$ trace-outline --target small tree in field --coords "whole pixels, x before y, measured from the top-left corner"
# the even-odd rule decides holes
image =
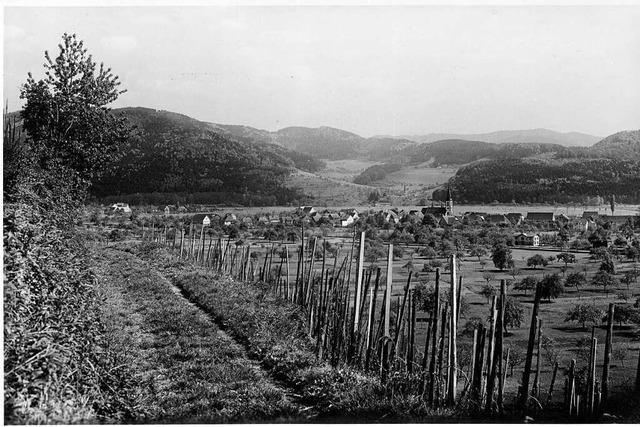
[[[487,251],[483,246],[475,245],[471,247],[469,251],[469,255],[473,257],[477,257],[479,263],[481,261],[481,257],[483,257],[487,255]]]
[[[496,279],[495,278],[495,276],[493,273],[489,272],[484,272],[482,275],[483,278],[488,285],[492,280]]]
[[[577,292],[579,292],[579,286],[580,286],[584,285],[587,281],[586,277],[583,273],[579,272],[574,272],[576,273],[571,273],[565,280],[565,287],[575,287]]]
[[[619,282],[613,275],[606,271],[600,270],[595,275],[592,280],[592,284],[596,286],[600,286],[604,288],[606,294],[608,292],[608,288],[613,286],[613,287],[617,286]]]
[[[546,258],[539,254],[536,254],[531,257],[527,259],[527,266],[531,267],[532,265],[535,270],[539,266],[543,266],[543,267],[548,265],[548,262]]]
[[[576,304],[567,312],[567,316],[565,317],[565,321],[570,321],[582,324],[583,329],[586,329],[586,324],[589,323],[595,325],[599,322],[602,317],[602,310],[598,309],[594,304],[583,304]]]
[[[528,289],[529,290],[534,290],[536,287],[538,283],[538,279],[532,276],[528,276],[524,278],[515,286],[514,285],[514,289],[519,290],[523,290],[526,297]]]
[[[545,275],[541,282],[541,297],[546,298],[550,301],[558,297],[563,291],[562,280],[558,274],[551,275]]]
[[[510,347],[509,358],[510,377],[514,375],[513,374],[514,367],[518,366],[524,362],[524,355],[521,350],[517,347]]]
[[[499,243],[493,247],[492,254],[492,260],[496,268],[502,270],[513,265],[512,253],[510,248],[504,243]]]
[[[516,328],[520,327],[524,319],[524,307],[519,301],[512,297],[507,297],[505,305],[504,322],[504,329],[505,333],[508,333],[507,327]]]
[[[575,263],[576,257],[575,259],[575,255],[567,252],[562,252],[564,253],[559,254],[556,256],[557,260],[558,260],[564,263],[565,267],[568,267],[569,262],[570,263]]]
[[[494,296],[496,295],[496,289],[494,286],[487,283],[482,288],[479,294],[483,296],[487,299],[487,303]]]
[[[612,350],[612,358],[615,360],[620,362],[623,367],[626,365],[624,363],[627,358],[629,353],[629,349],[628,345],[619,345]]]

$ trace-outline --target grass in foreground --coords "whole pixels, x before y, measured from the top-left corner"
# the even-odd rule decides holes
[[[132,422],[218,423],[266,420],[273,421],[286,421],[299,418],[298,410],[281,389],[266,378],[263,372],[247,359],[242,348],[217,328],[210,318],[173,291],[170,283],[157,272],[133,255],[116,249],[107,248],[95,256],[104,302],[102,309],[112,351],[122,356],[121,363],[128,365],[137,375],[138,386],[135,397],[137,412]]]

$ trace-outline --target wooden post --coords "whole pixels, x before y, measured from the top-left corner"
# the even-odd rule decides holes
[[[602,404],[606,405],[608,399],[609,389],[609,377],[610,363],[612,347],[613,325],[614,318],[615,304],[610,303],[608,313],[607,331],[605,343],[604,363],[602,377]]]
[[[559,365],[557,361],[556,361],[553,368],[552,377],[549,389],[548,396],[547,394],[546,408],[550,407],[550,406],[552,402],[552,397],[554,389],[554,386]]]
[[[373,346],[374,342],[372,339],[375,322],[375,311],[378,292],[381,269],[377,268],[375,283],[374,288],[372,295],[370,299],[369,316],[367,336],[366,341],[367,345],[366,347],[365,366],[365,370],[369,370],[370,365],[371,355],[373,351]]]
[[[458,309],[457,284],[457,270],[456,255],[452,254],[450,257],[451,286],[450,287],[451,322],[449,336],[450,341],[449,348],[449,372],[448,376],[449,380],[448,395],[447,401],[450,405],[454,405],[457,394],[457,318],[459,314]]]
[[[504,322],[506,303],[506,282],[503,278],[501,281],[499,307],[496,334],[496,355],[497,363],[498,385],[498,395],[497,404],[499,413],[503,414],[504,384],[504,371],[506,371],[506,364],[503,363],[503,352]]]
[[[384,325],[383,336],[390,337],[390,310],[391,304],[392,282],[393,255],[393,244],[389,244],[388,253],[387,269],[386,282],[386,289],[384,305]]]
[[[597,354],[597,338],[594,337],[592,340],[591,350],[591,354],[589,370],[589,380],[587,400],[587,415],[593,415],[594,406],[595,384],[595,374]]]
[[[290,276],[290,265],[289,258],[288,247],[285,243],[285,247],[286,267],[286,281],[285,279],[286,292],[285,296],[288,301],[291,301],[291,299],[290,292],[291,294],[289,278]]]
[[[486,331],[485,327],[479,324],[477,336],[477,342],[474,366],[474,375],[472,379],[471,394],[471,400],[479,406],[483,405],[482,404],[481,390],[484,365],[484,351]]]
[[[357,278],[355,296],[355,312],[353,322],[353,331],[356,335],[358,332],[360,320],[360,307],[362,287],[363,274],[364,252],[365,236],[365,232],[361,233],[359,252],[357,271]]]
[[[184,241],[184,229],[182,228],[181,227],[180,245],[180,259],[184,258],[183,257]]]
[[[497,296],[492,296],[491,312],[491,316],[489,332],[489,340],[487,348],[487,372],[486,395],[486,403],[485,412],[489,413],[492,411],[493,403],[493,397],[495,388],[496,368],[495,342],[497,313]]]
[[[415,339],[416,310],[417,307],[416,300],[412,291],[410,295],[411,304],[410,305],[411,313],[409,327],[408,348],[407,359],[406,361],[408,372],[413,372],[413,368]]]
[[[440,314],[439,297],[439,284],[440,272],[439,268],[436,268],[435,278],[434,301],[434,306],[432,315],[433,319],[432,334],[432,342],[431,359],[429,367],[429,390],[428,401],[433,404],[434,401],[434,393],[436,378],[436,371],[438,331],[438,322]],[[443,324],[440,328],[444,328]]]
[[[537,284],[532,315],[527,351],[524,368],[521,389],[519,393],[520,399],[519,406],[522,410],[526,410],[529,394],[529,384],[531,367],[535,342],[536,327],[539,305],[541,297],[541,285]]]
[[[540,386],[539,382],[540,378],[540,371],[541,365],[540,367],[541,351],[541,328],[542,320],[538,317],[537,346],[536,365],[536,369],[531,395],[537,399],[539,399],[540,390]]]
[[[575,370],[576,360],[572,358],[570,365],[569,373],[568,378],[568,398],[567,396],[569,412],[570,417],[575,411],[575,400],[576,396],[575,387]]]

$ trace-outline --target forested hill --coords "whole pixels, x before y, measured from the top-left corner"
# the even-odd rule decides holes
[[[533,203],[556,202],[585,202],[588,198],[597,196],[606,197],[614,195],[619,202],[640,203],[640,131],[626,131],[617,133],[606,138],[589,148],[554,154],[547,157],[539,156],[504,159],[493,158],[476,161],[459,169],[452,182],[458,200],[462,202],[529,202]]]
[[[319,163],[306,155],[269,144],[255,144],[242,142],[223,135],[210,124],[196,120],[184,115],[145,108],[126,108],[114,110],[115,115],[124,115],[136,129],[136,136],[131,139],[122,159],[117,163],[114,169],[94,185],[93,194],[100,197],[140,193],[142,200],[129,200],[135,202],[170,203],[180,201],[184,202],[217,203],[221,202],[245,204],[284,204],[294,201],[299,195],[283,186],[282,181],[296,167],[309,170],[319,167]],[[144,195],[154,193],[153,197]]]

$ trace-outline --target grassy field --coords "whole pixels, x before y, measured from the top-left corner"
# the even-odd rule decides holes
[[[349,182],[353,182],[353,179],[362,172],[369,167],[381,163],[374,161],[346,159],[348,160],[325,160],[326,164],[326,168],[318,172],[318,175],[337,180]]]
[[[347,204],[351,202],[359,204],[366,202],[368,196],[375,188],[368,186],[360,185],[349,182],[322,176],[302,171],[297,171],[287,178],[285,185],[290,188],[297,188],[310,198],[309,202],[317,205],[336,204]]]

